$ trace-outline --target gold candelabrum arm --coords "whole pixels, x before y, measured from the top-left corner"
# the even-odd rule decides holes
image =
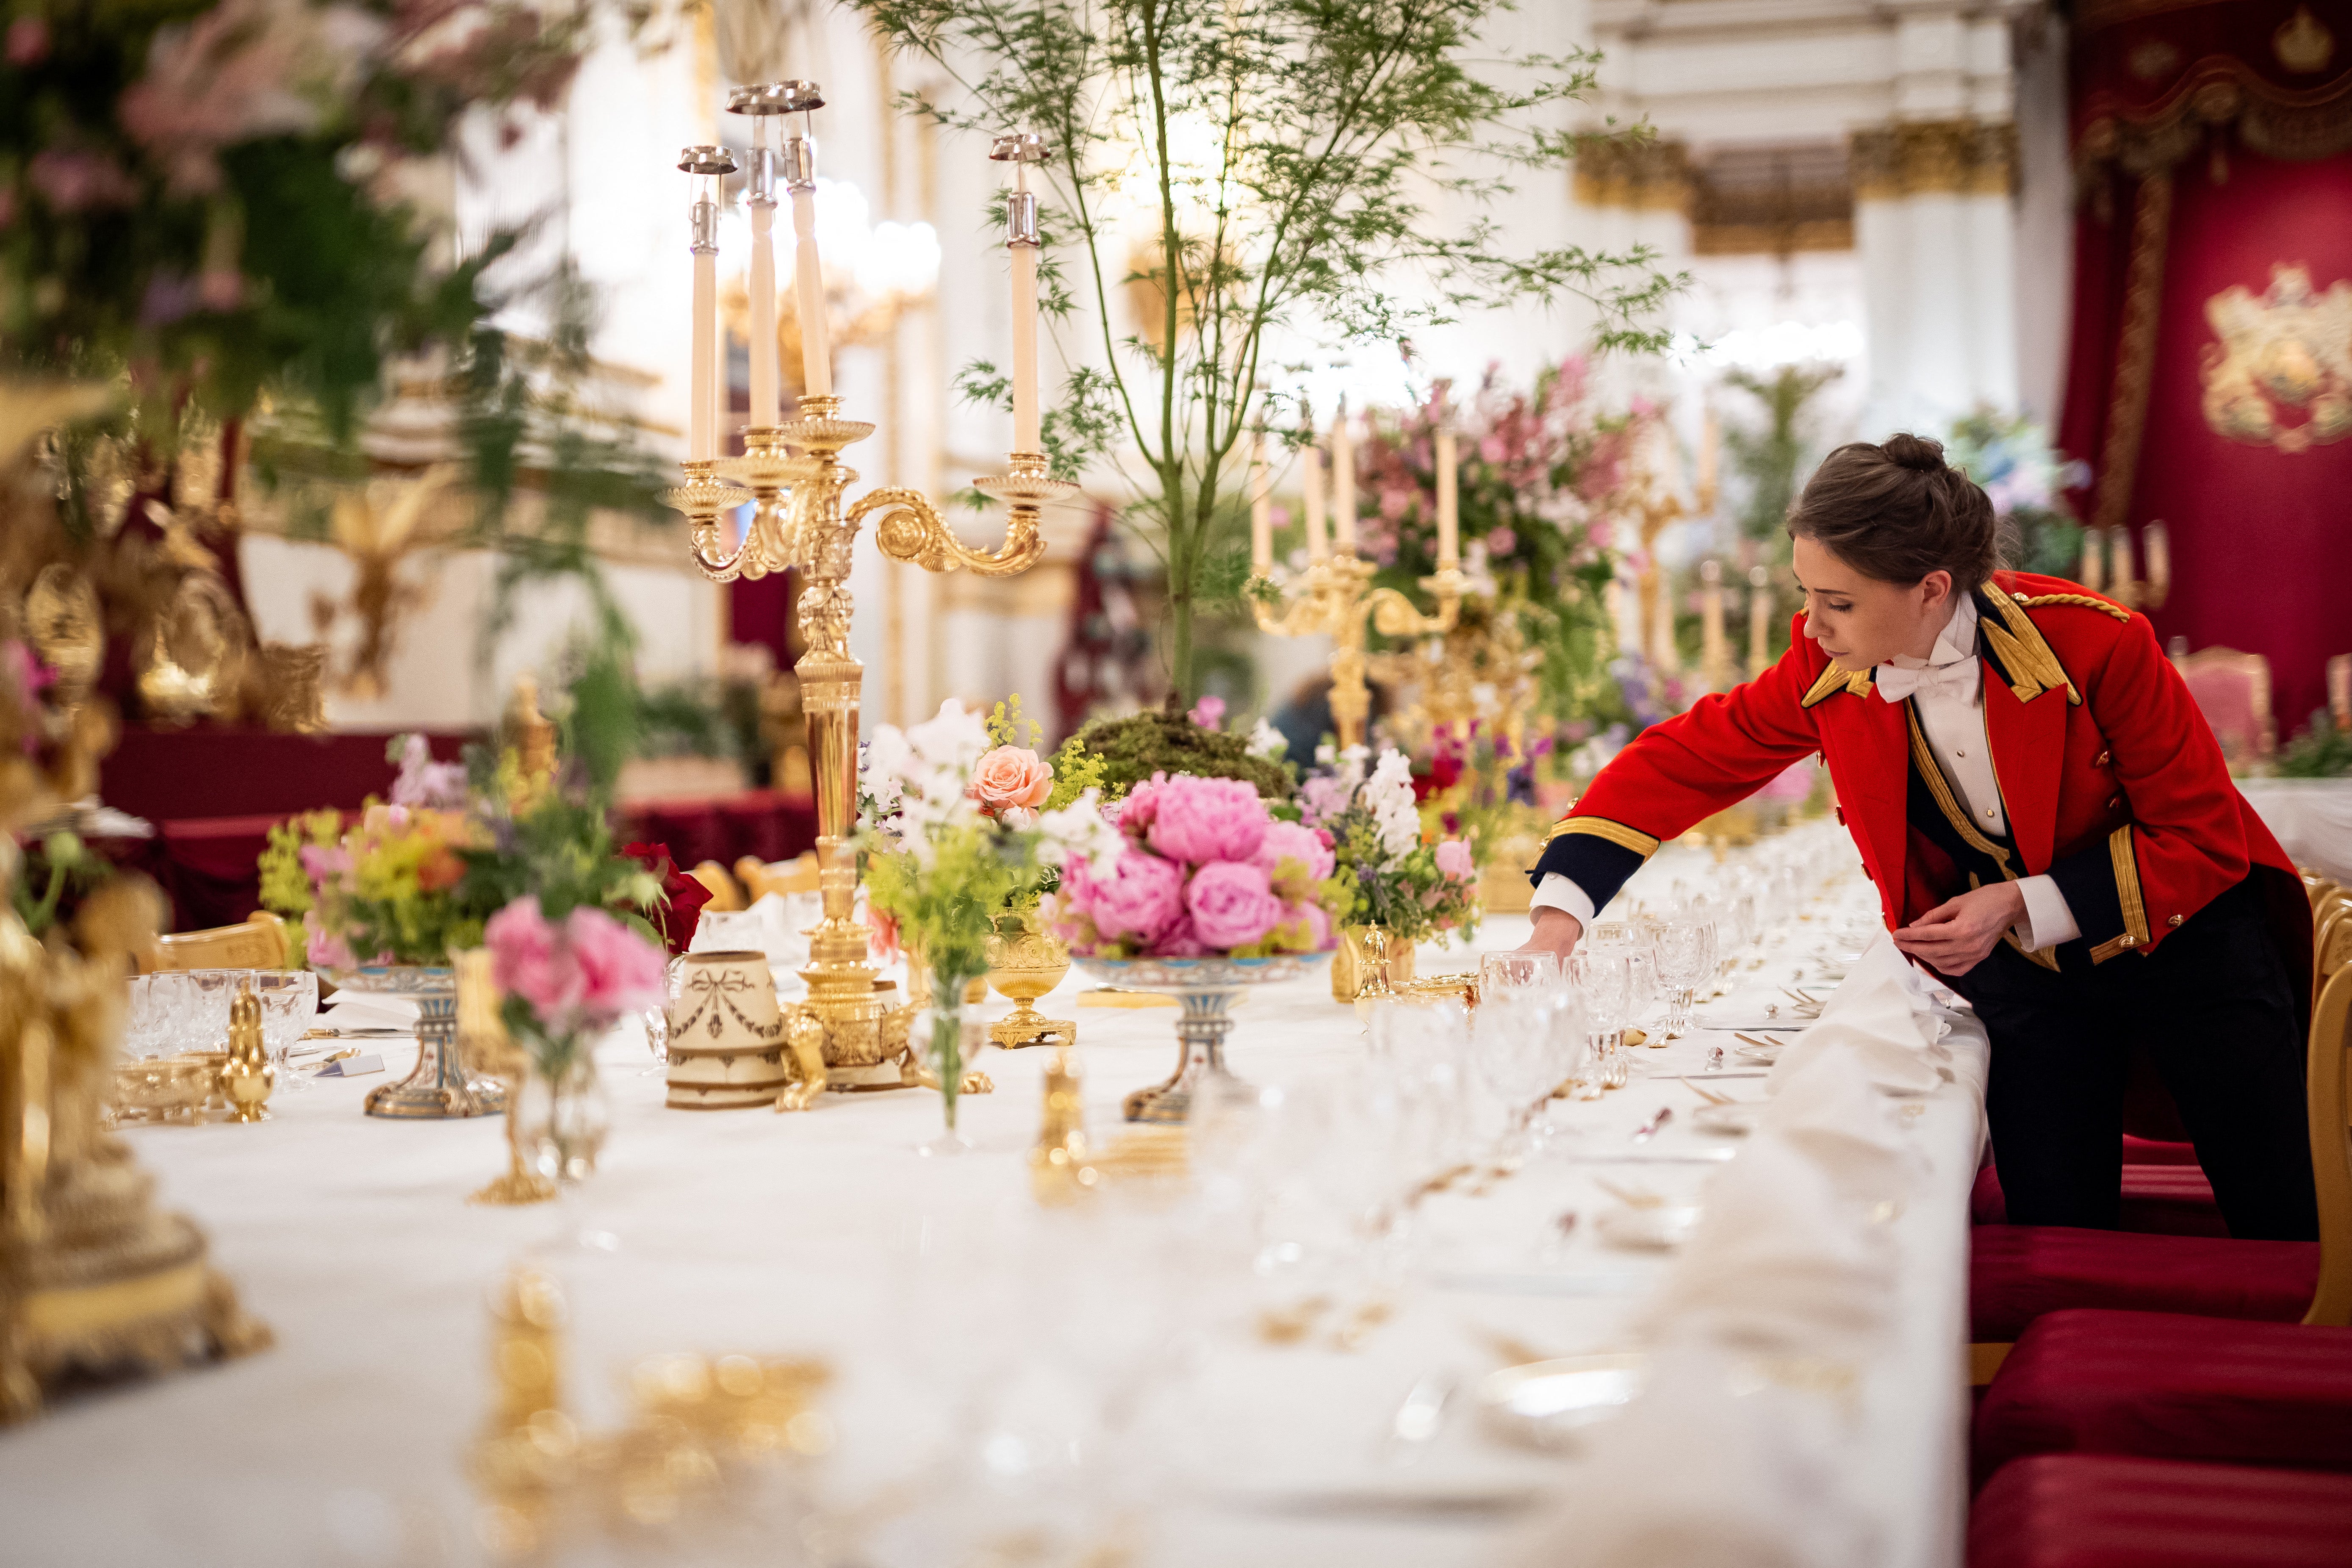
[[[1286,637],[1305,636],[1327,629],[1330,609],[1314,582],[1303,584],[1300,592],[1286,598],[1281,596],[1281,589],[1268,578],[1257,576],[1246,589],[1255,624],[1262,632]],[[1256,584],[1265,584],[1273,591],[1270,596],[1252,591]]]
[[[1467,580],[1458,567],[1444,567],[1435,574],[1420,580],[1420,585],[1435,599],[1439,607],[1433,616],[1422,611],[1402,594],[1390,587],[1372,590],[1368,595],[1372,625],[1384,637],[1400,637],[1446,634],[1455,628]]]
[[[993,552],[976,551],[964,544],[924,496],[909,489],[880,489],[861,499],[848,514],[853,528],[872,513],[876,543],[885,555],[939,574],[964,569],[982,577],[1019,574],[1042,558],[1045,548],[1039,527],[1044,504],[1073,494],[1076,485],[1052,478],[1043,454],[1012,454],[1005,475],[975,479],[973,488],[1010,504],[1004,543]]]

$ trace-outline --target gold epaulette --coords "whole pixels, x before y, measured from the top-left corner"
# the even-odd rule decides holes
[[[2030,596],[2022,594],[2012,595],[2016,603],[2030,607],[2052,605],[2067,605],[2101,611],[2120,621],[2128,621],[2134,613],[2124,606],[2094,595],[2084,594],[2053,594]]]
[[[2084,700],[2054,653],[2015,595],[1994,591],[1985,596],[2003,625],[1989,617],[1980,619],[1980,632],[1987,646],[1999,661],[2019,701],[2029,702],[2048,689],[2063,689],[2071,704],[2078,705]]]
[[[1853,672],[1843,671],[1832,662],[1801,701],[1801,707],[1809,709],[1842,690],[1865,698],[1873,688],[1873,670],[1869,668]]]

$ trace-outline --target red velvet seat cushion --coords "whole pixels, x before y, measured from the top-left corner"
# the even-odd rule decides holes
[[[2231,1234],[2214,1199],[2210,1184],[2201,1168],[2192,1164],[2126,1163],[2123,1169],[2118,1227],[2126,1232],[2176,1236],[2226,1237]]]
[[[2047,1314],[2027,1328],[1995,1376],[1976,1413],[1973,1443],[1976,1475],[1989,1478],[2008,1461],[2037,1453],[2094,1453],[2259,1465],[2312,1470],[2352,1470],[2352,1329],[2242,1321],[2167,1313],[2074,1310]]]
[[[1969,1512],[1969,1568],[2339,1568],[2352,1553],[2352,1477],[2131,1458],[2043,1454],[2005,1465],[1978,1496]]]
[[[2318,1280],[2318,1243],[2154,1236],[2056,1226],[1979,1226],[1971,1230],[1970,1312],[1972,1339],[1982,1343],[2013,1342],[2042,1314],[2070,1308],[2098,1308],[2194,1313],[2211,1318],[2297,1322],[2308,1309]]]
[[[2158,1141],[2137,1137],[2127,1133],[2123,1136],[2123,1159],[2127,1167],[2136,1164],[2180,1165],[2196,1165],[2200,1163],[2192,1143]]]

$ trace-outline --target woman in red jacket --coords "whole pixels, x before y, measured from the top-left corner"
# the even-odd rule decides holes
[[[1534,948],[1563,953],[1655,847],[1819,752],[1897,945],[1970,1001],[1987,1026],[1992,1048],[1987,1111],[2011,1222],[2114,1227],[2118,1218],[2123,1099],[2133,1049],[2145,1047],[2174,1096],[2233,1236],[2303,1239],[2317,1235],[2302,1076],[2310,961],[2308,908],[2291,863],[2233,785],[2211,732],[2142,616],[2063,580],[1999,570],[1996,521],[1984,491],[1943,462],[1937,443],[1904,435],[1835,450],[1808,483],[1787,521],[1806,608],[1786,657],[1757,679],[1645,731],[1598,776],[1551,833],[1537,868]]]

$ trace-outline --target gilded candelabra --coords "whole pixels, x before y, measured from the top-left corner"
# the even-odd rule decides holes
[[[1334,727],[1342,748],[1362,744],[1370,706],[1365,644],[1368,625],[1388,637],[1407,637],[1446,634],[1454,628],[1468,580],[1457,566],[1442,566],[1436,574],[1419,581],[1438,604],[1435,615],[1423,613],[1398,590],[1370,586],[1377,566],[1352,555],[1335,555],[1310,563],[1289,595],[1264,575],[1254,577],[1247,587],[1259,629],[1286,637],[1327,633],[1334,637],[1330,704]]]
[[[1075,492],[1076,485],[1053,478],[1042,451],[1013,451],[1005,475],[975,479],[974,488],[1010,505],[1005,542],[992,552],[968,548],[920,491],[880,488],[845,506],[845,495],[859,476],[841,462],[842,451],[874,433],[875,425],[839,417],[843,400],[826,392],[800,397],[794,419],[743,428],[743,457],[687,462],[688,482],[665,496],[692,524],[691,554],[704,574],[719,582],[794,570],[804,584],[795,606],[806,649],[797,665],[818,816],[817,862],[823,917],[812,932],[807,998],[791,1008],[786,1022],[795,1045],[818,1044],[833,1088],[889,1088],[911,1079],[898,1069],[915,998],[895,1008],[891,987],[877,984],[866,927],[855,915],[857,746],[863,665],[849,650],[854,603],[847,587],[856,532],[871,518],[877,544],[887,556],[940,573],[966,570],[985,577],[1015,575],[1042,558],[1041,507]],[[782,83],[739,92],[740,110],[757,115],[808,112],[824,101],[813,83]],[[781,152],[784,180],[796,196],[814,188],[815,144],[805,133],[789,137]],[[1012,245],[1034,250],[1039,240],[1034,197],[1022,191],[1008,205]],[[1001,137],[992,156],[1019,163],[1040,162],[1047,152],[1041,137]],[[773,154],[757,146],[751,172],[751,200],[773,202]],[[755,503],[744,537],[730,552],[722,544],[722,514],[746,499]],[[679,166],[699,180],[710,176],[723,154],[711,148],[689,148]],[[716,220],[698,201],[693,210],[695,247],[716,243]]]

